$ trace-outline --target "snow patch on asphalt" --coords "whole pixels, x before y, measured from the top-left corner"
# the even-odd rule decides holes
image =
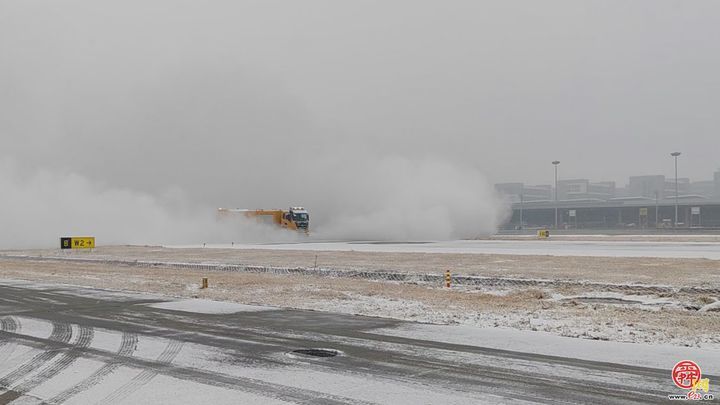
[[[399,327],[374,330],[376,334],[473,346],[562,357],[646,367],[670,370],[680,360],[692,360],[700,364],[705,374],[720,375],[720,350],[704,348],[693,348],[659,344],[653,345],[570,338],[537,331],[524,331],[502,328],[484,328],[465,325],[435,325],[407,324]]]
[[[47,339],[51,335],[53,327],[51,322],[46,321],[35,318],[30,318],[22,316],[16,317],[21,325],[21,330],[23,335],[29,336],[42,339]]]
[[[93,339],[90,345],[91,348],[105,351],[110,352],[117,352],[121,346],[122,338],[122,333],[115,331],[115,332],[108,330],[98,328],[94,330],[94,334]]]
[[[207,314],[231,314],[241,312],[254,312],[274,310],[272,307],[257,306],[227,302],[216,301],[201,299],[188,299],[182,300],[151,304],[147,305],[154,308],[162,309],[185,312]]]
[[[74,360],[72,366],[64,370],[57,375],[43,383],[29,392],[29,395],[46,400],[51,398],[69,388],[83,381],[90,376],[96,371],[106,364],[103,362],[81,357]]]
[[[226,388],[212,386],[162,375],[157,375],[151,382],[135,391],[120,401],[119,404],[135,405],[140,403],[155,404],[202,404],[225,405],[248,404],[264,404],[273,405],[290,404],[287,402],[268,397]]]
[[[148,360],[155,360],[167,349],[171,342],[171,340],[155,337],[143,335],[139,335],[134,355],[132,356]]]
[[[6,356],[0,366],[0,377],[10,373],[11,371],[27,362],[35,356],[43,352],[42,350],[37,349],[24,345],[17,345],[11,349],[12,351],[9,356]]]
[[[74,405],[97,404],[103,399],[121,387],[142,372],[142,370],[124,366],[120,366],[109,375],[104,377],[100,384],[94,385],[89,389],[81,392],[67,400],[64,405]],[[149,403],[144,401],[140,401],[136,403]],[[158,404],[164,402],[157,402]]]

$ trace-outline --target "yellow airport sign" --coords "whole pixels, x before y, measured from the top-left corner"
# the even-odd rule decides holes
[[[61,237],[60,240],[61,245],[61,249],[91,249],[95,248],[95,237]]]

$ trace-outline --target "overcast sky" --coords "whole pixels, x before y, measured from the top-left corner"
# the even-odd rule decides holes
[[[169,154],[184,158],[192,151],[198,159],[219,158],[225,171],[235,155],[225,149],[238,149],[238,160],[246,153],[274,153],[251,151],[257,137],[273,137],[260,143],[263,148],[291,148],[310,157],[339,146],[357,149],[358,153],[436,156],[479,169],[493,181],[524,180],[541,183],[552,178],[551,159],[561,159],[561,176],[624,181],[628,174],[672,173],[671,150],[682,150],[681,175],[708,179],[720,165],[720,54],[718,50],[720,1],[578,1],[391,1],[128,1],[102,2],[86,0],[45,1],[7,0],[0,3],[0,128],[4,142],[0,153],[45,166],[86,171],[111,182],[135,182],[147,159],[170,165],[179,164]],[[174,174],[187,177],[200,168],[190,162],[188,170],[158,167],[142,181],[147,186]]]
[[[0,186],[17,200],[3,208],[5,221],[28,216],[26,201],[35,200],[35,210],[55,220],[89,199],[114,211],[167,213],[168,207],[206,212],[211,207],[284,207],[295,203],[312,206],[315,223],[339,230],[361,225],[355,237],[387,224],[402,237],[451,237],[479,230],[490,232],[508,211],[492,194],[492,182],[550,183],[553,175],[551,160],[561,160],[560,177],[618,181],[622,187],[630,174],[673,174],[671,151],[680,150],[680,176],[705,181],[720,167],[720,23],[720,1],[682,0],[446,1],[134,0],[109,2],[92,0],[3,0],[0,4]],[[52,209],[55,189],[66,190],[76,198]]]

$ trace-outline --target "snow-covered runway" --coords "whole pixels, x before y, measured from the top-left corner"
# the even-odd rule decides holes
[[[198,404],[281,403],[318,404],[412,404],[527,403],[558,401],[565,403],[655,403],[674,390],[668,371],[675,360],[688,357],[707,365],[707,374],[717,371],[718,354],[706,350],[586,341],[543,334],[424,325],[393,320],[195,300],[170,301],[154,295],[117,294],[84,288],[3,281],[0,287],[0,403],[35,404]],[[313,348],[327,349],[337,356],[319,357],[294,350]],[[613,356],[597,355],[608,351],[616,352]]]
[[[530,240],[459,240],[455,241],[411,242],[318,242],[267,244],[206,244],[206,248],[266,249],[273,250],[341,251],[412,253],[464,254],[546,255],[557,256],[625,257],[693,258],[703,258],[720,260],[720,242],[685,242],[669,241],[665,242],[649,241],[616,241]],[[201,244],[190,246],[176,246],[185,248],[203,247]]]

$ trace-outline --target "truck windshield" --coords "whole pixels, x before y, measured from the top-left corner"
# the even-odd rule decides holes
[[[294,214],[294,220],[297,221],[308,221],[308,214],[302,213],[298,213],[300,214]]]

